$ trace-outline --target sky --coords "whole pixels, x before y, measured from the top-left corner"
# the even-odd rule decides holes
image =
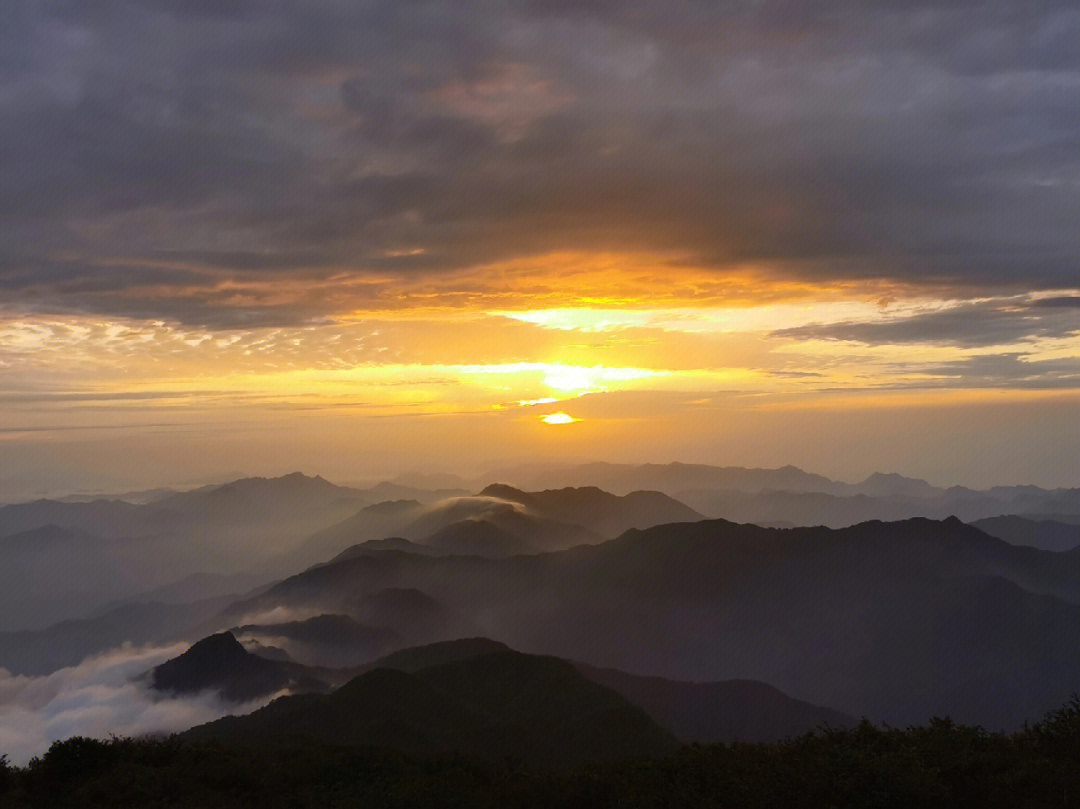
[[[1080,9],[1066,2],[508,0],[429,3],[398,0],[7,0],[0,36],[0,500],[53,492],[174,484],[298,469],[354,481],[410,469],[476,472],[524,460],[688,461],[746,466],[796,465],[851,481],[881,469],[974,486],[1023,482],[1080,487],[1080,48]]]

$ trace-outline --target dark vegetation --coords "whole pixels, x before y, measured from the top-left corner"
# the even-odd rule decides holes
[[[933,807],[993,809],[997,807],[1073,807],[1080,795],[1080,702],[1075,700],[1039,724],[1009,735],[990,733],[943,719],[905,730],[874,727],[870,722],[845,730],[826,730],[776,743],[684,747],[670,755],[604,764],[580,763],[574,771],[560,773],[527,767],[511,758],[487,762],[456,755],[416,757],[366,748],[291,741],[241,747],[217,740],[92,740],[77,738],[54,744],[48,752],[21,769],[0,766],[0,805],[12,809],[67,807],[204,807],[333,808],[338,807],[743,807],[747,809],[795,807]]]

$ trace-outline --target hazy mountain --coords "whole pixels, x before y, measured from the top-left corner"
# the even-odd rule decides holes
[[[308,477],[297,472],[278,478],[248,478],[170,496],[152,505],[155,510],[175,513],[183,524],[190,528],[209,525],[218,530],[227,530],[233,542],[251,535],[260,535],[260,551],[267,554],[275,548],[267,546],[272,542],[294,544],[296,540],[320,527],[332,525],[352,513],[365,502],[361,492],[332,484],[318,476]]]
[[[834,528],[841,528],[869,521],[895,521],[912,517],[943,518],[952,516],[953,504],[862,495],[840,496],[825,493],[776,491],[748,492],[728,490],[687,490],[679,493],[679,498],[710,517],[736,522],[770,526],[809,526],[822,525]]]
[[[209,526],[229,531],[232,538],[258,532],[269,532],[270,537],[277,538],[298,527],[310,534],[314,526],[330,525],[355,512],[364,501],[358,491],[331,484],[321,478],[296,473],[277,478],[250,478],[173,494],[145,504],[103,499],[86,502],[69,502],[42,500],[0,507],[0,536],[48,525],[89,532],[107,538],[130,537],[150,537],[202,530]]]
[[[435,502],[451,497],[463,496],[469,494],[469,489],[464,487],[427,488],[405,485],[399,482],[386,481],[359,490],[367,502],[376,503],[389,501],[412,500],[425,504]]]
[[[263,658],[246,651],[231,633],[226,632],[210,636],[197,642],[181,655],[153,668],[149,676],[152,689],[176,695],[184,695],[209,690],[217,691],[223,699],[234,702],[245,702],[287,690],[306,692],[326,690],[326,686],[301,668]]]
[[[188,738],[212,738],[235,744],[265,744],[274,740],[299,737],[329,743],[373,746],[424,754],[460,752],[497,760],[518,759],[534,767],[564,769],[589,761],[610,761],[671,752],[678,743],[643,711],[612,691],[587,680],[569,664],[560,660],[505,651],[433,666],[411,673],[382,668],[363,673],[329,695],[311,694],[282,698],[246,716],[224,718],[185,733]]]
[[[885,497],[915,499],[923,499],[936,497],[942,495],[942,490],[920,479],[914,479],[894,473],[873,473],[864,481],[851,487],[850,494],[874,497]]]
[[[96,500],[88,502],[64,502],[56,500],[38,500],[0,507],[0,536],[7,536],[48,526],[83,532],[108,538],[146,536],[169,528],[175,515],[161,514],[164,525],[153,526],[149,518],[153,511],[152,506],[138,505],[117,500]]]
[[[60,668],[76,665],[88,656],[119,647],[126,643],[134,645],[157,644],[200,636],[200,629],[234,599],[228,597],[183,604],[132,603],[113,608],[93,618],[64,621],[43,629],[0,632],[0,667],[13,674],[34,675],[48,674]]]
[[[958,521],[913,520],[900,523],[870,523],[836,531],[823,528],[780,530],[715,521],[668,525],[628,533],[614,541],[563,552],[496,559],[424,556],[394,552],[346,558],[287,579],[257,598],[235,605],[232,610],[267,609],[277,605],[343,613],[366,594],[392,587],[415,588],[469,619],[479,633],[524,650],[584,661],[592,665],[682,680],[752,679],[771,683],[799,699],[901,724],[946,714],[992,726],[1014,724],[1059,704],[1080,684],[1080,664],[1071,651],[1080,639],[1080,553],[1057,554],[1007,544]]]
[[[5,607],[0,629],[35,629],[66,618],[81,618],[119,600],[162,589],[162,600],[205,597],[242,584],[212,577],[245,574],[250,583],[274,578],[266,568],[268,560],[295,546],[314,531],[332,524],[355,512],[362,501],[354,491],[296,474],[274,479],[253,478],[176,494],[142,505],[115,500],[83,502],[37,501],[0,508],[0,605]]]
[[[420,501],[413,499],[380,502],[364,507],[348,517],[308,537],[294,550],[280,559],[280,566],[285,569],[301,567],[325,560],[339,553],[346,548],[369,541],[401,537],[404,527],[417,518],[425,507]]]
[[[424,472],[413,471],[399,474],[388,483],[415,488],[419,490],[456,490],[461,493],[473,488],[472,482],[458,475],[452,473]]]
[[[238,597],[264,586],[269,583],[264,576],[246,573],[239,573],[228,575],[201,572],[192,574],[149,591],[140,592],[133,600],[146,602],[179,603],[203,600],[231,594]]]
[[[678,498],[711,517],[763,525],[782,525],[844,527],[871,520],[896,521],[918,517],[939,520],[954,516],[970,523],[1014,512],[1056,508],[1061,505],[1080,508],[1080,498],[1045,491],[1038,497],[1025,493],[1014,496],[961,489],[942,490],[933,497],[920,498],[898,495],[873,496],[864,494],[843,495],[781,491],[746,492],[731,490],[698,490],[679,491]],[[1062,521],[1068,521],[1070,517],[1057,517]],[[1076,514],[1070,519],[1080,519]]]
[[[448,555],[430,546],[410,541],[400,537],[389,537],[384,539],[368,540],[345,549],[335,556],[332,561],[337,561],[358,556],[389,551],[395,551],[425,555]]]
[[[1008,514],[1080,514],[1080,489],[1048,490],[1033,486],[1006,486],[977,491],[963,487],[939,488],[921,480],[890,473],[876,473],[859,483],[839,482],[789,466],[776,469],[754,469],[687,464],[621,464],[595,463],[572,466],[560,465],[529,465],[494,471],[488,479],[502,480],[524,489],[594,486],[621,495],[637,490],[660,490],[709,517],[761,524],[822,525],[842,527],[873,519],[894,520],[922,517],[940,520],[954,515],[968,521]]]
[[[476,625],[463,614],[444,605],[418,589],[410,588],[390,587],[365,594],[352,603],[351,614],[364,623],[392,631],[406,645],[416,646],[450,638],[466,637],[476,634]]]
[[[72,494],[53,499],[62,502],[90,502],[102,500],[117,500],[138,505],[142,505],[155,502],[179,492],[177,489],[165,487],[114,493]]]
[[[536,548],[525,541],[510,530],[484,519],[471,519],[450,524],[439,529],[425,540],[424,546],[446,554],[475,555],[490,557],[498,557],[537,552]]]
[[[363,671],[379,668],[387,668],[412,673],[434,666],[455,662],[479,656],[500,652],[514,651],[504,644],[482,637],[457,639],[403,649],[380,658],[363,667]]]
[[[293,659],[308,665],[324,667],[350,667],[366,662],[400,643],[396,632],[384,627],[367,626],[346,615],[324,614],[309,619],[275,623],[249,624],[233,628],[232,632],[241,640],[252,639],[262,644],[282,649]]]
[[[573,488],[526,492],[505,485],[493,484],[482,490],[481,495],[500,499],[522,505],[530,512],[556,522],[582,526],[603,537],[614,537],[631,528],[645,528],[667,523],[696,521],[704,518],[700,513],[658,491],[634,491],[621,497],[595,487]]]
[[[85,532],[53,525],[47,525],[0,537],[0,630],[42,627],[68,616],[93,613],[120,596],[133,594],[141,589],[137,572],[124,564],[125,552],[121,546]]]
[[[638,490],[659,491],[674,496],[676,492],[693,489],[726,489],[744,491],[778,490],[791,491],[832,492],[843,486],[822,476],[806,472],[793,466],[771,469],[754,469],[678,463],[664,464],[615,464],[598,462],[573,466],[557,465],[526,465],[494,471],[485,476],[491,480],[503,480],[523,489],[534,490],[567,487],[597,487],[616,494],[626,494]]]
[[[579,664],[578,669],[589,679],[611,689],[645,710],[659,724],[685,743],[770,742],[811,732],[825,726],[836,728],[853,726],[857,720],[841,712],[793,699],[771,685],[751,680],[735,680],[719,682],[683,682],[654,677],[636,676],[612,669],[599,669]]]
[[[1049,551],[1068,551],[1080,546],[1080,525],[1064,523],[1052,520],[1032,519],[1012,515],[976,521],[972,524],[988,534],[1015,545],[1022,545],[1034,547]]]
[[[584,526],[557,521],[543,514],[534,513],[517,501],[490,495],[451,497],[428,505],[412,500],[381,503],[364,508],[345,520],[309,538],[289,558],[295,567],[321,561],[355,545],[386,538],[403,538],[443,553],[504,556],[510,554],[560,549],[601,540],[599,535]]]
[[[621,497],[593,488],[525,492],[508,486],[492,484],[475,496],[449,498],[425,505],[415,501],[399,501],[367,507],[341,523],[311,538],[303,547],[303,554],[325,553],[323,558],[353,544],[388,536],[399,536],[448,553],[493,556],[564,549],[575,545],[595,543],[603,537],[615,536],[628,528],[702,519],[699,513],[661,493],[640,491]]]

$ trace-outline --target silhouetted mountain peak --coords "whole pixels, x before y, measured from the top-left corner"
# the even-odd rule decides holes
[[[534,548],[511,531],[482,518],[471,518],[444,526],[426,539],[425,544],[429,547],[448,554],[485,556],[493,558],[535,552]]]
[[[855,488],[862,494],[880,497],[901,497],[928,498],[940,495],[941,491],[924,480],[906,477],[897,473],[889,473],[875,472]]]
[[[440,642],[396,651],[369,664],[366,668],[386,668],[409,672],[414,672],[431,667],[455,662],[474,657],[500,652],[512,651],[506,644],[483,637],[475,637]]]
[[[525,492],[508,484],[494,483],[487,486],[480,492],[478,496],[487,497],[493,497],[523,503],[529,499],[529,495]]]
[[[291,679],[277,663],[247,652],[230,631],[209,636],[195,643],[184,653],[152,669],[150,675],[152,688],[178,694],[186,694],[212,689],[218,690],[225,699],[238,702],[247,701],[282,690],[288,686]]]
[[[231,632],[222,632],[211,635],[196,642],[184,653],[165,664],[156,668],[154,672],[161,672],[163,677],[172,671],[180,672],[184,668],[209,673],[220,671],[228,671],[243,663],[248,653]]]

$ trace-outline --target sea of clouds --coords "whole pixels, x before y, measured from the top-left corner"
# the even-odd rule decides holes
[[[239,705],[221,701],[214,691],[183,697],[163,695],[150,688],[146,673],[153,667],[184,652],[188,644],[136,648],[127,646],[90,658],[75,666],[37,677],[14,675],[0,668],[0,755],[6,755],[12,764],[21,765],[46,751],[52,742],[74,736],[105,738],[112,736],[141,736],[174,733],[230,714],[245,713],[266,704],[278,695]]]

